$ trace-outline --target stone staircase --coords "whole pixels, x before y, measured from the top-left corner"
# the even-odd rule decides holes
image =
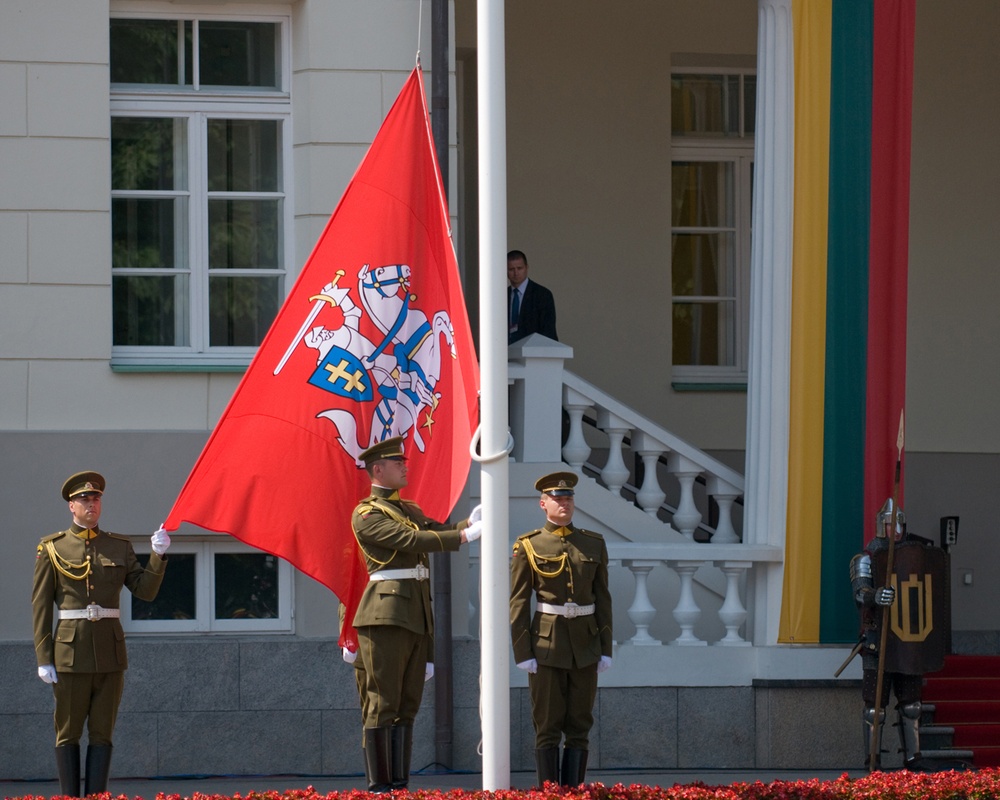
[[[970,762],[977,768],[1000,766],[1000,655],[948,655],[943,670],[925,676],[923,695],[924,710],[928,723],[922,726],[922,750],[925,758],[958,760]]]

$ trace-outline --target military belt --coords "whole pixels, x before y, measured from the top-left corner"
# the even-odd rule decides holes
[[[92,621],[96,621],[102,618],[120,618],[120,609],[116,608],[105,608],[96,604],[91,604],[83,609],[59,609],[57,613],[57,619],[86,619]]]
[[[595,604],[583,605],[583,606],[572,603],[568,603],[564,605],[555,605],[539,602],[536,608],[542,613],[552,614],[572,618],[593,615],[595,612]]]
[[[369,581],[398,580],[408,579],[425,580],[429,580],[429,569],[423,565],[410,569],[402,569],[380,570],[369,575]]]

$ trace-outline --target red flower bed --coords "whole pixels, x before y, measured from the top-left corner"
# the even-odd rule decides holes
[[[821,780],[760,782],[714,786],[699,782],[668,787],[617,784],[612,786],[595,783],[571,790],[549,784],[542,790],[471,791],[467,790],[394,792],[391,800],[1000,800],[1000,769],[985,769],[980,771],[924,773],[901,771],[874,774],[856,779],[844,775],[832,781]],[[303,790],[252,792],[242,796],[207,795],[195,792],[189,799],[176,795],[157,794],[154,800],[373,800],[368,792],[354,790],[321,794],[310,788]],[[115,797],[106,792],[100,800],[133,800],[124,795]],[[47,800],[38,796],[25,796],[22,800]]]

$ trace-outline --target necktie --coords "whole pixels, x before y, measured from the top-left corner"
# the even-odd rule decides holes
[[[511,307],[511,316],[510,323],[511,327],[516,327],[518,323],[520,304],[520,292],[517,287],[512,288]]]

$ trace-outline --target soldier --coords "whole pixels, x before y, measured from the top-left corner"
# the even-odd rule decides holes
[[[55,753],[62,795],[77,797],[106,791],[112,752],[112,736],[124,682],[127,659],[119,607],[121,588],[126,586],[134,596],[147,601],[154,599],[163,579],[170,538],[162,528],[150,537],[153,551],[145,568],[137,559],[129,539],[97,528],[106,481],[98,472],[88,471],[75,474],[64,482],[61,493],[72,515],[72,525],[66,530],[42,538],[37,548],[32,597],[34,641],[39,678],[52,685],[55,700],[54,721],[56,740]],[[80,740],[86,720],[89,734],[84,794],[80,795]]]
[[[461,544],[479,539],[482,527],[480,507],[475,508],[469,518],[453,526],[428,519],[416,504],[400,499],[399,490],[407,485],[407,469],[402,437],[392,437],[369,447],[359,455],[372,481],[371,494],[359,503],[352,516],[352,526],[370,576],[353,621],[359,640],[359,658],[364,665],[365,687],[364,746],[370,792],[385,792],[408,785],[414,719],[420,706],[424,681],[433,675],[433,625],[427,552],[456,551]]]
[[[558,472],[542,477],[535,484],[546,519],[544,527],[520,536],[513,545],[510,606],[512,646],[517,667],[527,671],[535,737],[535,751],[538,785],[549,781],[570,787],[584,783],[598,674],[612,666],[612,605],[608,579],[608,552],[603,536],[571,525],[575,507],[574,488],[579,479],[573,472]],[[560,771],[559,744],[566,735]],[[531,597],[536,595],[536,610],[532,618]]]
[[[901,507],[897,512],[893,567],[890,585],[886,585],[889,541],[888,535],[892,525],[893,500],[889,498],[877,515],[876,535],[863,551],[852,559],[850,567],[853,594],[861,615],[862,690],[865,767],[880,769],[880,753],[876,754],[876,764],[870,765],[870,757],[875,724],[883,731],[890,691],[895,692],[899,734],[905,769],[921,769],[920,735],[921,693],[924,673],[942,669],[950,625],[946,553],[925,539],[907,533],[905,516]],[[883,610],[888,607],[890,611],[885,653],[879,653],[882,633]],[[880,697],[880,708],[876,709],[879,658],[884,658],[882,691]]]

